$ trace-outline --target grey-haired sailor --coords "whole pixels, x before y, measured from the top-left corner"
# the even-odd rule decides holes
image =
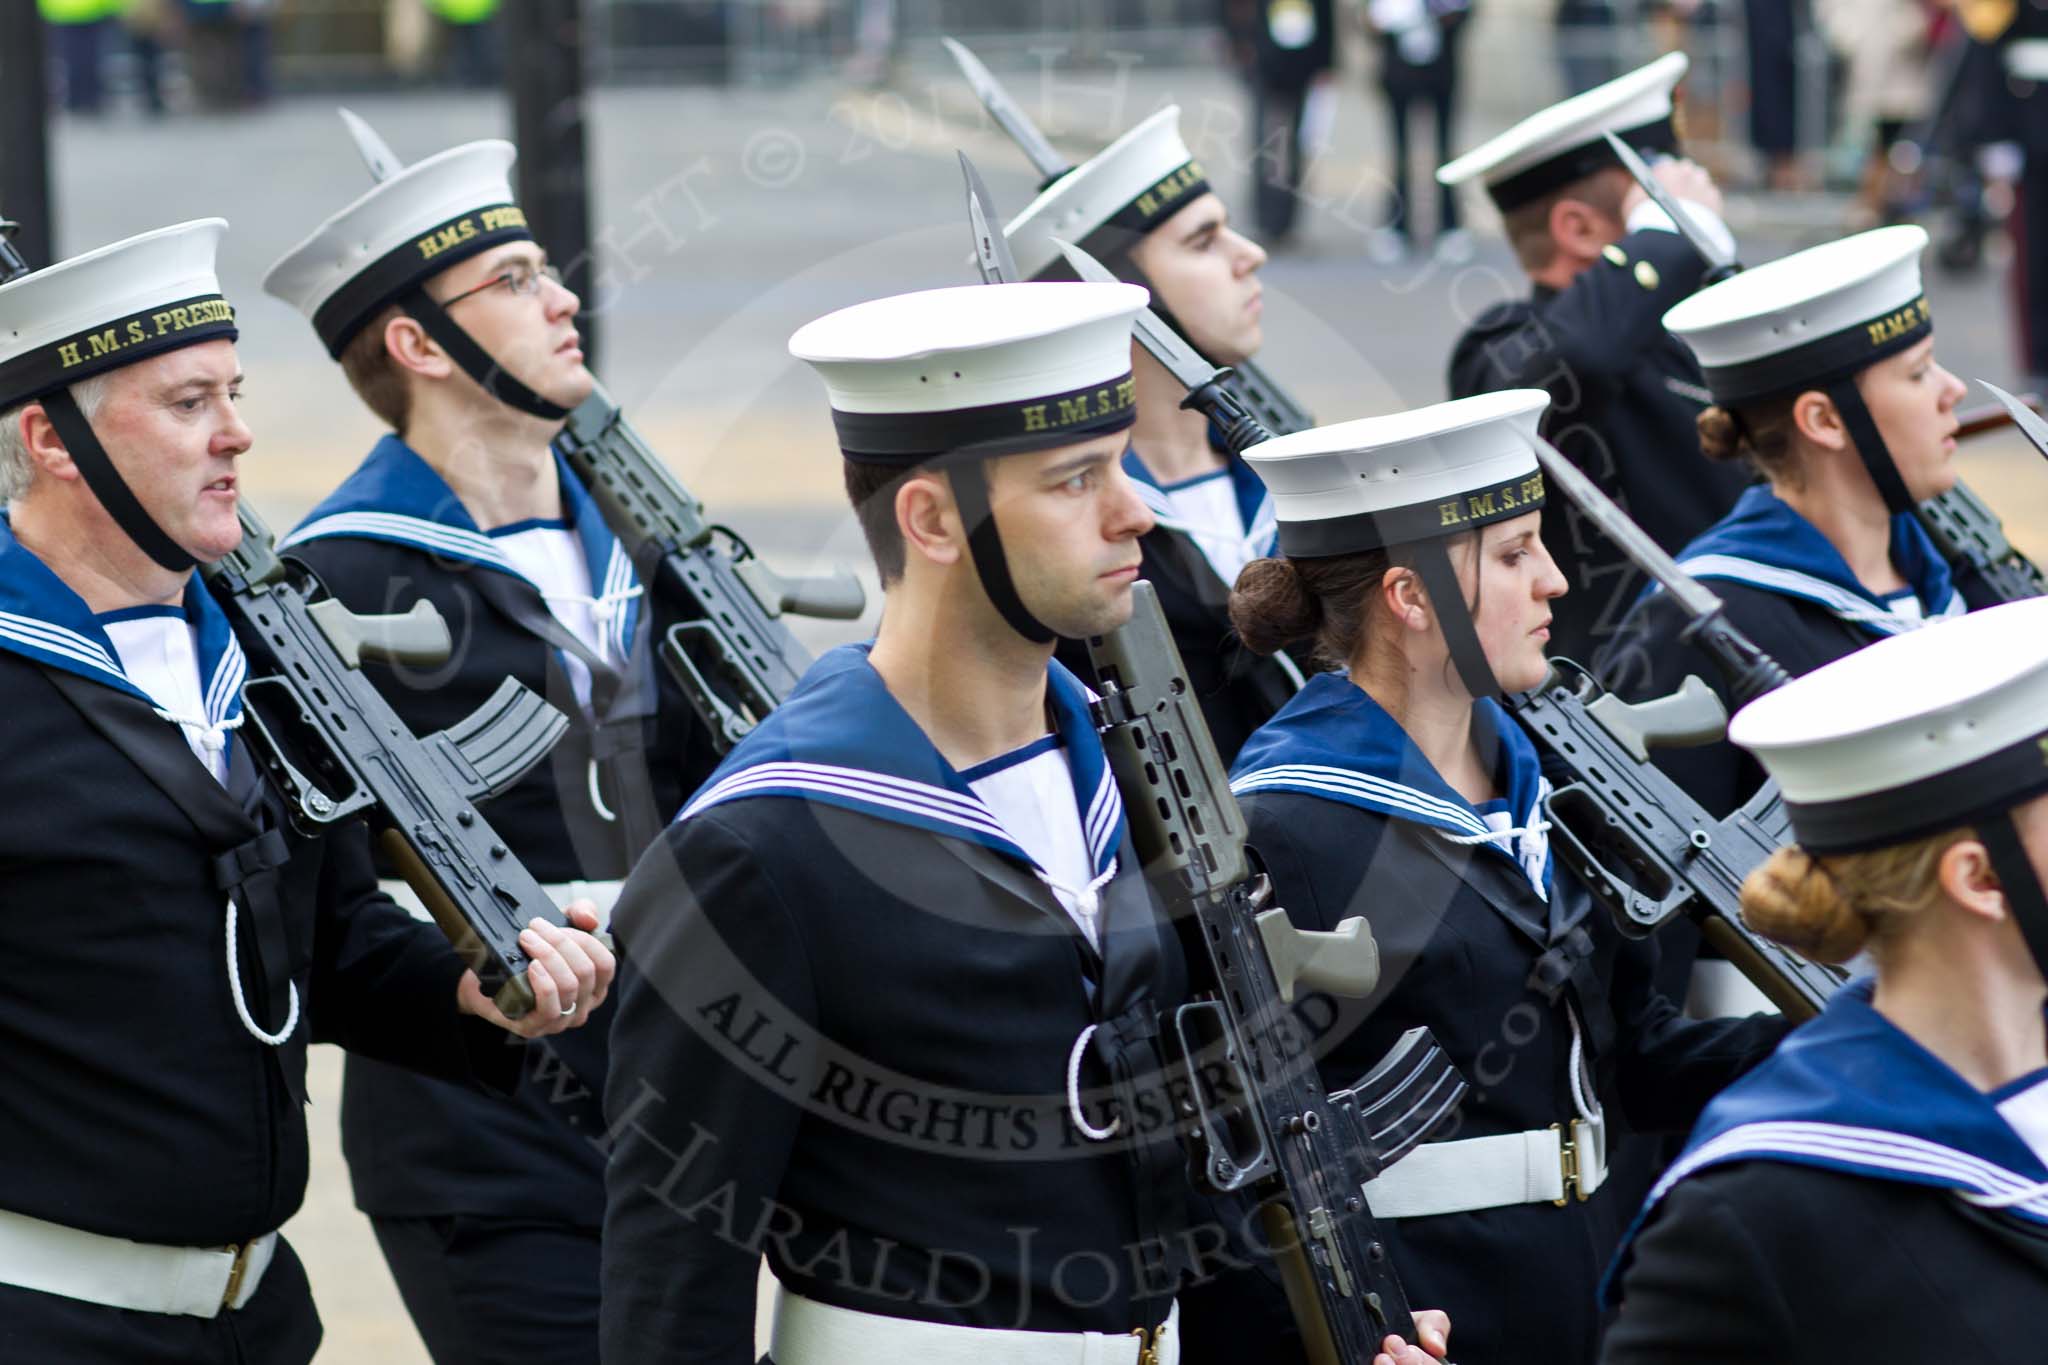
[[[1740,456],[1763,475],[1729,513],[1676,555],[1682,565],[1724,599],[1729,620],[1795,677],[1875,641],[1969,609],[1971,584],[1957,583],[1911,508],[1954,485],[1955,411],[1966,386],[1938,364],[1919,262],[1928,240],[1924,229],[1884,228],[1795,253],[1707,289],[1672,310],[1665,324],[1697,353],[1715,402],[1700,418],[1701,444],[1709,458],[1725,462]],[[1663,594],[1640,601],[1597,664],[1604,681],[1631,699],[1666,694],[1694,673],[1726,695],[1724,681],[1703,656],[1680,640],[1686,623]],[[1659,762],[1714,814],[1727,813],[1747,798],[1764,779],[1756,759],[1723,742],[1659,754]]]
[[[1534,287],[1530,298],[1502,303],[1482,314],[1458,341],[1448,369],[1452,397],[1518,387],[1543,387],[1553,399],[1544,427],[1551,440],[1666,548],[1682,545],[1731,507],[1745,480],[1738,471],[1698,460],[1695,421],[1707,398],[1693,357],[1662,328],[1662,314],[1701,285],[1706,264],[1619,164],[1602,135],[1611,130],[1649,158],[1678,152],[1671,91],[1688,69],[1684,54],[1672,55],[1542,111],[1438,170],[1445,183],[1483,182],[1505,219],[1507,232]],[[1612,633],[1647,580],[1628,558],[1561,499],[1545,514],[1546,537],[1571,589],[1553,621],[1553,653],[1585,663]],[[1684,161],[1663,160],[1655,173],[1704,231],[1732,241],[1718,217],[1719,194],[1702,170]]]
[[[1138,867],[1082,683],[1052,659],[1054,637],[1100,633],[1126,620],[1149,513],[1120,466],[1130,422],[1130,325],[1145,292],[1127,284],[1024,283],[931,291],[864,303],[810,323],[790,343],[828,388],[848,487],[888,596],[877,639],[827,653],[780,708],[737,747],[630,876],[613,921],[624,961],[612,1057],[603,1342],[606,1361],[751,1363],[760,1257],[779,1279],[772,1356],[778,1365],[917,1360],[1172,1362],[1181,1357],[1176,1291],[1190,1258],[1216,1243],[1188,1227],[1188,1183],[1164,1086],[1160,1022],[1188,988],[1182,953]]]
[[[1424,1145],[1364,1190],[1413,1299],[1453,1308],[1460,1362],[1589,1362],[1598,1349],[1597,1279],[1632,1210],[1630,1190],[1606,1178],[1646,1132],[1684,1130],[1710,1095],[1769,1050],[1784,1028],[1771,1019],[1688,1022],[1652,984],[1657,944],[1627,939],[1550,852],[1539,751],[1497,698],[1541,683],[1550,624],[1566,583],[1538,534],[1545,485],[1530,445],[1546,395],[1522,389],[1313,430],[1251,448],[1246,458],[1274,490],[1282,553],[1247,569],[1231,610],[1249,647],[1268,649],[1308,636],[1327,665],[1241,752],[1231,779],[1281,903],[1303,927],[1327,929],[1351,914],[1368,919],[1386,966],[1374,997],[1327,1005],[1322,1075],[1333,1087],[1352,1084],[1405,1028],[1427,1025],[1472,1085],[1455,1131]]]
[[[329,1041],[469,1084],[514,1084],[519,1055],[485,1019],[504,1025],[441,935],[381,897],[359,841],[299,835],[237,738],[247,663],[225,617],[191,570],[237,547],[239,462],[252,440],[235,407],[242,380],[232,308],[220,296],[213,256],[226,224],[216,219],[157,230],[0,285],[0,486],[10,505],[0,524],[0,692],[9,718],[7,806],[0,824],[0,955],[20,967],[0,1004],[0,1077],[10,1096],[0,1133],[0,1356],[10,1360],[151,1364],[310,1360],[321,1332],[302,1270],[274,1230],[297,1209],[305,1188],[304,1069],[308,1041]],[[537,1005],[517,1031],[531,1035],[583,1022],[609,989],[610,954],[584,933],[547,927],[527,932]]]
[[[1715,1100],[1647,1205],[1609,1283],[1621,1309],[1604,1358],[1611,1365],[1747,1360],[1778,1365],[1959,1359],[2016,1365],[2041,1359],[2041,1317],[2048,1304],[2048,1050],[2043,1027],[2048,910],[2040,885],[2048,847],[2048,600],[1997,606],[1869,646],[1757,700],[1735,717],[1730,731],[1781,785],[1797,840],[1749,878],[1743,912],[1756,930],[1824,962],[1866,953],[1876,973],[1847,987],[1772,1058]]]
[[[1227,207],[1182,139],[1177,107],[1155,113],[1097,155],[1052,183],[1005,228],[1021,272],[1039,280],[1072,278],[1055,241],[1075,242],[1123,278],[1151,290],[1151,306],[1216,366],[1235,365],[1255,355],[1263,341],[1261,268],[1267,253],[1232,227]],[[1142,540],[1144,578],[1153,583],[1220,753],[1228,761],[1247,735],[1292,695],[1298,679],[1287,660],[1261,660],[1239,647],[1228,622],[1227,594],[1243,564],[1270,551],[1274,527],[1264,488],[1241,461],[1222,449],[1205,416],[1180,407],[1186,389],[1138,345],[1132,361],[1137,413],[1124,466],[1156,520]],[[1074,643],[1062,647],[1061,661],[1085,672],[1086,651]]]
[[[511,676],[548,698],[572,723],[549,757],[483,810],[521,862],[560,896],[595,895],[605,911],[632,863],[715,762],[704,729],[650,647],[668,623],[581,482],[550,447],[566,413],[595,387],[578,345],[579,298],[557,278],[511,195],[511,145],[492,140],[452,148],[389,175],[339,210],[271,269],[265,287],[306,314],[361,400],[392,430],[286,541],[340,600],[359,612],[393,612],[430,602],[455,633],[452,661],[431,671],[367,665],[365,671],[414,731],[429,734],[469,714]],[[534,1074],[509,1105],[363,1058],[347,1062],[341,1132],[358,1206],[369,1216],[409,1311],[439,1365],[518,1359],[596,1361],[604,1156],[591,1140],[600,1130],[608,1010],[569,1044],[529,1054]]]

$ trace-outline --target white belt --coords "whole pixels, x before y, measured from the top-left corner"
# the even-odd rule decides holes
[[[598,917],[597,936],[609,947],[611,943],[609,928],[611,915],[623,885],[621,880],[579,881],[542,884],[542,888],[560,909],[577,900],[588,900],[594,903]],[[416,918],[431,922],[432,916],[409,883],[401,879],[379,879],[379,889]]]
[[[772,1326],[770,1354],[777,1365],[907,1365],[911,1362],[971,1362],[975,1365],[1179,1365],[1178,1303],[1156,1332],[1126,1334],[1041,1332],[975,1328],[889,1317],[819,1303],[778,1287]]]
[[[237,1247],[209,1249],[148,1244],[83,1231],[7,1211],[0,1211],[0,1283],[116,1308],[211,1318],[225,1309],[240,1309],[252,1298],[275,1253],[278,1235],[270,1233]]]
[[[1560,1125],[1540,1130],[1455,1141],[1424,1143],[1362,1189],[1375,1217],[1400,1219],[1544,1202],[1563,1206],[1575,1197],[1583,1202],[1606,1181],[1604,1121],[1573,1120],[1568,1142]]]

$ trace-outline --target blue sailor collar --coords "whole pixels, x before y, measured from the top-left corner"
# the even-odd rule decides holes
[[[1971,1203],[2000,1207],[2035,1224],[2048,1225],[2048,1166],[1998,1112],[1998,1097],[1984,1094],[1877,1011],[1871,1003],[1876,980],[1864,977],[1839,990],[1820,1015],[1791,1033],[1767,1059],[1709,1103],[1690,1136],[1686,1149],[1658,1182],[1625,1236],[1602,1286],[1603,1299],[1617,1298],[1631,1244],[1662,1198],[1680,1181],[1701,1170],[1740,1161],[1769,1160],[1948,1190]]]
[[[1232,769],[1232,790],[1240,796],[1280,789],[1355,806],[1434,829],[1458,842],[1484,844],[1517,866],[1539,897],[1548,902],[1553,875],[1543,803],[1550,789],[1533,744],[1496,701],[1483,699],[1474,704],[1475,735],[1498,743],[1497,784],[1504,789],[1511,830],[1497,833],[1476,809],[1442,778],[1401,727],[1378,702],[1341,672],[1316,675],[1244,744]]]
[[[785,702],[735,747],[677,817],[679,823],[723,803],[757,797],[788,797],[846,808],[945,836],[969,840],[1037,869],[1037,863],[1007,834],[996,817],[890,693],[868,660],[872,642],[841,646],[820,657]],[[1124,834],[1123,806],[1089,710],[1087,689],[1060,664],[1049,663],[1047,693],[1057,735],[1068,756],[1076,802],[1095,874],[1110,870]]]
[[[279,544],[282,551],[316,539],[341,536],[381,541],[419,548],[440,558],[457,560],[500,572],[542,590],[517,569],[501,547],[478,526],[444,478],[396,435],[386,434],[356,471]],[[581,544],[596,602],[618,604],[598,615],[619,658],[628,656],[639,612],[638,581],[628,554],[612,533],[586,490],[556,451],[555,458],[565,516]]]
[[[1838,618],[1874,636],[1899,635],[1936,619],[1964,614],[1968,605],[1954,588],[1947,564],[1911,512],[1892,517],[1892,561],[1922,603],[1924,620],[1897,614],[1884,599],[1872,595],[1856,578],[1837,549],[1814,526],[1762,484],[1746,489],[1728,515],[1686,548],[1679,558],[1680,566],[1697,578],[1734,580],[1783,595],[1814,602]]]
[[[1227,455],[1225,470],[1232,483],[1242,526],[1244,544],[1254,557],[1269,557],[1277,551],[1277,517],[1271,497],[1263,482],[1242,458]],[[1122,461],[1123,470],[1133,481],[1139,496],[1161,526],[1202,542],[1216,535],[1210,528],[1194,526],[1183,520],[1169,497],[1168,490],[1143,463],[1134,446],[1127,446]]]
[[[15,539],[8,516],[0,512],[0,648],[130,694],[162,713],[158,701],[127,677],[114,644],[85,602],[32,552]],[[242,710],[242,686],[248,675],[247,659],[223,612],[194,573],[185,587],[182,615],[195,628],[207,728],[223,732],[238,723]]]

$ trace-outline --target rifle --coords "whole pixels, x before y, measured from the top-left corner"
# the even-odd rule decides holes
[[[508,677],[486,703],[452,728],[417,738],[360,670],[364,659],[396,665],[431,666],[447,659],[452,645],[446,624],[429,602],[401,616],[360,616],[328,597],[308,569],[277,556],[271,532],[245,500],[238,507],[243,533],[239,548],[199,571],[260,674],[243,685],[247,738],[257,766],[285,799],[294,825],[315,835],[359,814],[370,819],[386,857],[407,881],[505,1016],[516,1019],[534,1004],[518,935],[535,916],[563,925],[563,913],[474,807],[506,790],[546,754],[567,727],[567,718],[518,681]]]
[[[1642,937],[1681,912],[1791,1020],[1812,1017],[1846,978],[1841,971],[1810,961],[1754,932],[1741,918],[1740,889],[1745,878],[1791,837],[1776,783],[1767,783],[1737,812],[1717,820],[1649,760],[1653,746],[1711,742],[1725,734],[1726,714],[1717,697],[1695,676],[1670,696],[1632,705],[1605,691],[1589,672],[1567,660],[1553,660],[1550,676],[1537,689],[1507,698],[1506,705],[1555,764],[1571,776],[1546,801],[1561,860],[1607,907],[1624,933]],[[1691,620],[1681,638],[1709,654],[1740,705],[1789,680],[1784,670],[1726,619],[1720,598],[1685,572],[1552,445],[1536,437],[1536,454],[1545,471],[1604,533],[1666,590]]]
[[[1425,1028],[1410,1029],[1366,1076],[1347,1089],[1327,1094],[1288,1012],[1300,985],[1352,998],[1369,996],[1379,976],[1377,947],[1363,918],[1349,917],[1328,933],[1297,930],[1273,903],[1270,879],[1253,869],[1243,816],[1149,581],[1133,586],[1133,615],[1127,624],[1086,643],[1100,699],[1091,706],[1147,878],[1180,926],[1191,960],[1208,965],[1207,989],[1177,1009],[1167,1051],[1186,1075],[1194,1112],[1187,1138],[1194,1181],[1210,1193],[1253,1196],[1311,1365],[1351,1365],[1372,1359],[1389,1332],[1413,1337],[1412,1312],[1360,1189],[1422,1140],[1461,1101],[1467,1085]],[[1223,426],[1234,452],[1267,438],[1264,429],[1194,350],[1146,308],[1134,322],[1144,345],[1194,388],[1188,401]],[[962,153],[978,264],[985,283],[1015,276],[1005,239],[990,223],[985,184]],[[1082,280],[1113,283],[1115,278],[1078,248],[1062,247]]]
[[[570,415],[553,445],[591,492],[607,525],[626,549],[643,583],[675,605],[685,619],[667,631],[660,648],[661,657],[705,725],[716,750],[726,752],[787,697],[813,659],[779,618],[784,612],[834,619],[857,619],[865,605],[863,590],[850,575],[786,581],[761,561],[733,530],[706,522],[701,505],[654,454],[600,384]],[[404,163],[367,122],[343,108],[339,114],[373,179],[381,182],[400,172]]]
[[[1915,514],[1947,562],[1958,570],[1974,571],[2002,603],[2048,594],[2048,576],[2009,544],[1997,515],[1960,478],[1949,490],[1917,505]],[[1741,272],[1741,265],[1700,232],[1690,217],[1656,179],[1648,164],[1626,142],[1609,132],[1604,135],[1610,147],[1648,197],[1670,218],[1679,233],[1707,263],[1706,283],[1711,285]]]
[[[1194,960],[1209,967],[1205,990],[1176,1010],[1167,1050],[1186,1075],[1194,1113],[1188,1139],[1194,1179],[1206,1191],[1254,1198],[1312,1365],[1356,1365],[1372,1359],[1389,1332],[1413,1339],[1411,1308],[1360,1189],[1422,1140],[1460,1102],[1467,1086],[1425,1028],[1411,1029],[1370,1073],[1348,1089],[1327,1095],[1288,1007],[1301,986],[1352,997],[1369,995],[1379,975],[1377,947],[1364,920],[1353,917],[1326,934],[1296,930],[1273,901],[1270,880],[1254,868],[1242,816],[1149,582],[1138,581],[1129,623],[1086,642],[1101,698],[1091,705],[1148,880],[1172,913]]]
[[[1019,146],[1046,186],[1072,168],[973,53],[950,36],[941,39],[989,115]],[[1315,425],[1307,410],[1254,362],[1247,360],[1232,368],[1219,371],[1220,382],[1226,384],[1237,403],[1269,433],[1288,434]]]
[[[707,522],[702,506],[651,451],[601,385],[569,417],[554,445],[582,481],[652,592],[675,604],[684,618],[665,633],[660,656],[704,722],[719,752],[731,748],[787,697],[813,659],[780,618],[785,613],[841,620],[858,618],[865,606],[863,589],[851,575],[786,580],[758,558],[735,531]]]
[[[255,667],[270,671],[244,683],[245,735],[256,765],[286,801],[295,826],[315,835],[361,812],[381,827],[380,844],[503,1014],[517,1019],[534,1005],[518,935],[535,916],[565,924],[561,911],[474,809],[474,803],[506,790],[544,756],[567,726],[566,718],[522,684],[509,677],[485,704],[454,727],[423,739],[416,738],[359,670],[363,660],[428,667],[446,660],[452,647],[446,624],[429,602],[401,616],[359,616],[328,597],[308,569],[278,557],[269,530],[244,498],[239,505],[240,547],[200,571]],[[0,284],[30,273],[31,268],[10,243],[15,224],[0,219]]]

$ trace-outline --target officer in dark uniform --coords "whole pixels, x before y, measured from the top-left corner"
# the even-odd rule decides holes
[[[0,1359],[85,1365],[304,1365],[321,1334],[302,1268],[275,1230],[300,1206],[307,1174],[304,1066],[309,1041],[332,1042],[454,1081],[511,1088],[521,1056],[487,1020],[507,1028],[440,934],[379,896],[361,837],[307,838],[298,832],[238,738],[248,662],[222,611],[192,571],[238,546],[237,463],[252,441],[239,416],[235,313],[220,294],[213,257],[225,224],[216,218],[144,234],[0,287],[0,584],[0,690],[8,719],[8,810],[0,825],[0,952],[15,968],[0,1007],[0,1077],[9,1097],[0,1136]],[[538,922],[522,936],[537,1002],[515,1031],[533,1037],[586,1021],[609,989],[610,953],[587,934]],[[595,926],[586,904],[570,918]]]
[[[1820,1365],[1849,1360],[1891,1365],[1932,1357],[2009,1365],[2041,1359],[2041,1310],[2048,1301],[2048,1071],[2043,1071],[2048,915],[2038,870],[2048,858],[2048,602],[2031,598],[1880,641],[1761,698],[1733,719],[1733,739],[1755,753],[1786,796],[1796,840],[1745,882],[1742,913],[1759,932],[1823,962],[1866,953],[1876,977],[1852,982],[1770,1059],[1714,1100],[1639,1219],[1608,1283],[1621,1308],[1603,1359],[1610,1365],[1743,1361]]]
[[[1611,130],[1649,155],[1676,152],[1670,93],[1687,69],[1686,56],[1677,53],[1543,111],[1438,171],[1448,185],[1482,180],[1506,220],[1508,235],[1535,287],[1530,299],[1500,304],[1484,313],[1458,341],[1449,366],[1449,389],[1454,398],[1510,387],[1541,387],[1552,395],[1545,434],[1662,546],[1683,545],[1729,508],[1746,480],[1740,472],[1700,460],[1694,422],[1708,398],[1691,355],[1660,326],[1663,312],[1698,288],[1705,270],[1701,258],[1618,165],[1601,134]],[[1552,654],[1587,663],[1648,581],[1622,552],[1586,522],[1574,506],[1553,504],[1545,513],[1545,539],[1571,587],[1553,621]],[[1726,237],[1713,184],[1689,162],[1663,162],[1656,171],[1705,231]]]
[[[1349,668],[1318,675],[1242,749],[1231,780],[1279,902],[1302,928],[1329,930],[1351,915],[1368,920],[1384,964],[1375,994],[1360,1002],[1329,1002],[1321,1074],[1331,1088],[1353,1084],[1408,1028],[1428,1026],[1472,1087],[1452,1128],[1439,1132],[1363,1190],[1412,1299],[1454,1306],[1457,1359],[1470,1365],[1587,1365],[1598,1351],[1597,1280],[1635,1205],[1636,1190],[1615,1166],[1643,1148],[1638,1134],[1684,1131],[1714,1092],[1766,1053],[1785,1027],[1776,1019],[1687,1021],[1654,985],[1657,941],[1627,938],[1551,853],[1539,752],[1496,697],[1541,683],[1547,630],[1566,584],[1537,535],[1545,485],[1530,444],[1546,400],[1542,391],[1515,390],[1299,433],[1252,448],[1246,457],[1275,492],[1282,556],[1249,567],[1232,598],[1233,615],[1249,648],[1272,649],[1313,633],[1319,654]]]
[[[488,820],[559,900],[590,897],[608,917],[621,877],[713,762],[703,728],[649,647],[667,623],[584,487],[550,446],[567,412],[594,389],[577,344],[578,298],[559,282],[511,196],[509,144],[493,141],[457,147],[397,173],[333,216],[271,270],[265,287],[307,314],[363,401],[393,430],[286,542],[352,609],[394,613],[428,601],[455,630],[453,659],[437,669],[366,668],[403,720],[425,734],[480,706],[509,675],[547,696],[573,723],[548,760],[484,809]],[[529,1080],[513,1105],[498,1104],[368,1059],[350,1059],[343,1089],[342,1136],[355,1190],[412,1316],[438,1365],[596,1361],[603,1166],[601,1100],[609,1011],[565,1048],[532,1050]],[[398,881],[392,895],[419,909]]]
[[[1075,242],[1121,277],[1150,289],[1153,308],[1214,364],[1231,365],[1251,357],[1263,341],[1261,286],[1256,276],[1267,254],[1229,226],[1227,209],[1180,137],[1178,108],[1163,109],[1049,186],[1005,228],[1018,268],[1031,279],[1072,279],[1056,241]],[[1123,467],[1156,520],[1142,540],[1144,577],[1152,582],[1217,745],[1225,759],[1299,687],[1300,673],[1289,658],[1260,659],[1242,650],[1228,624],[1227,595],[1242,564],[1270,551],[1274,527],[1263,487],[1240,460],[1230,455],[1205,417],[1180,406],[1187,390],[1147,353],[1133,345],[1138,415]],[[1085,649],[1070,641],[1059,656],[1070,669],[1086,673]]]

